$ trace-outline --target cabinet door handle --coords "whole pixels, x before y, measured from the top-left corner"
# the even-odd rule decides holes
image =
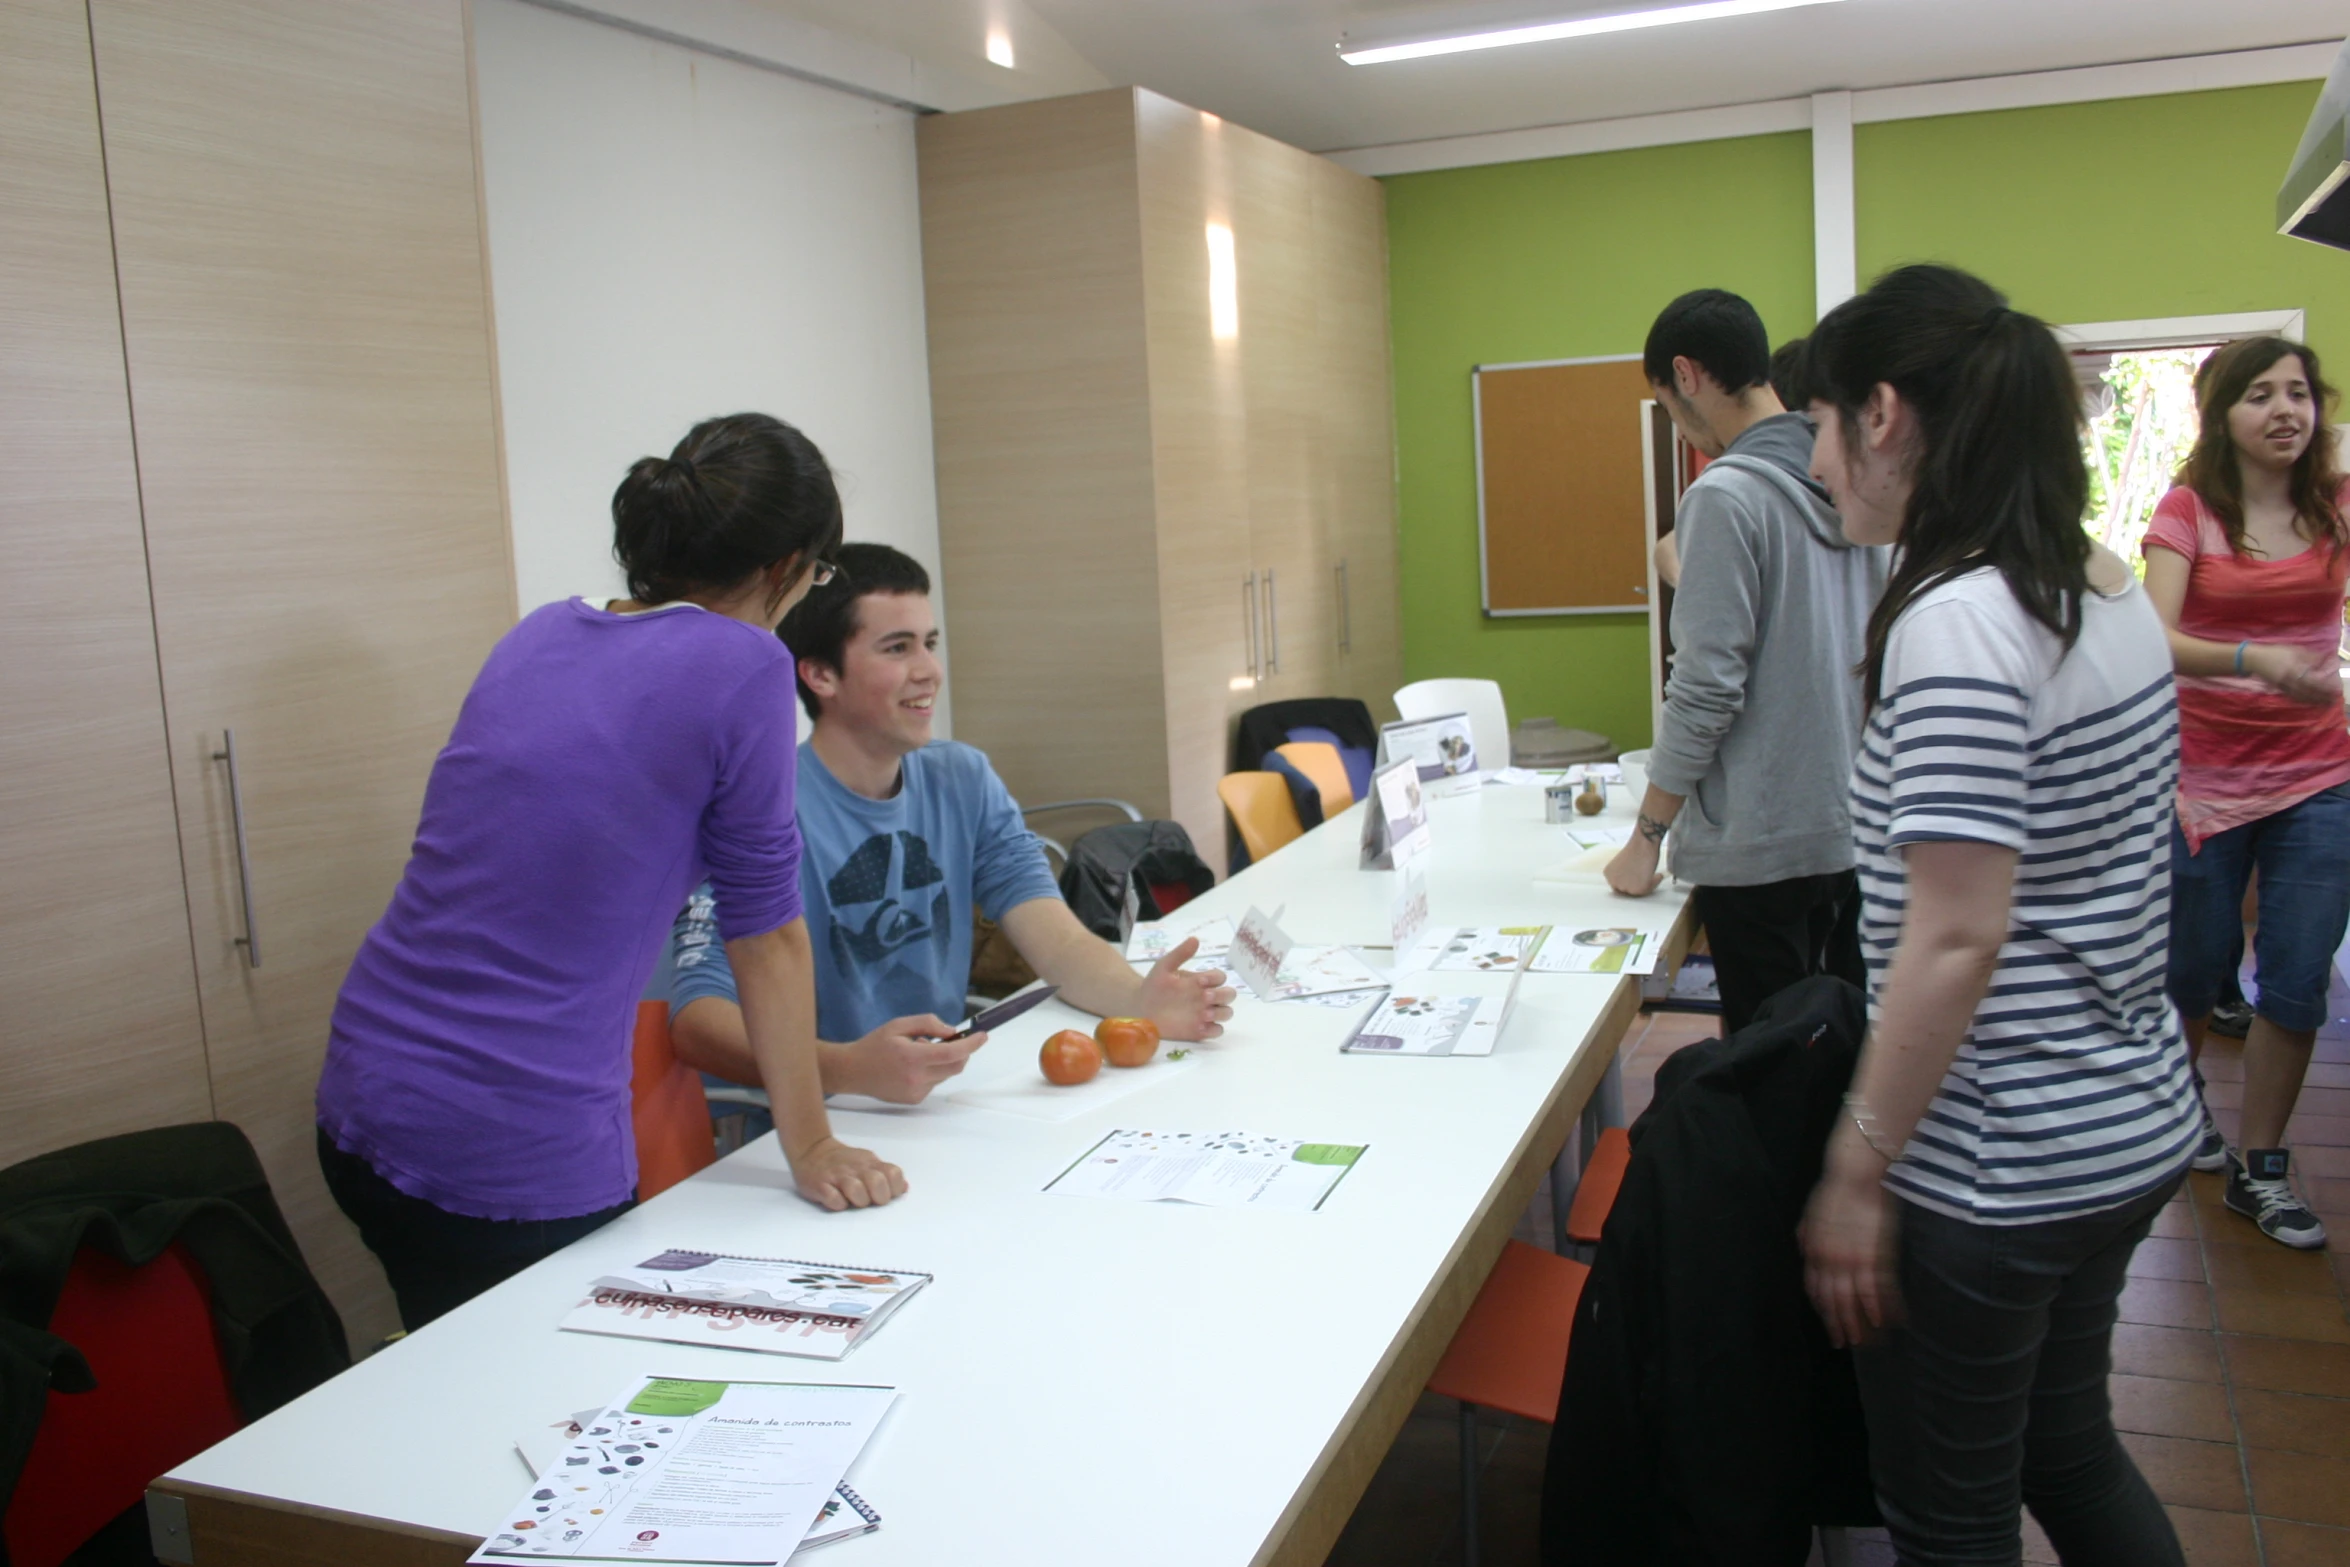
[[[1347,560],[1341,557],[1336,566],[1338,605],[1338,650],[1343,653],[1351,653],[1351,611]]]
[[[1260,653],[1257,602],[1256,575],[1252,570],[1245,578],[1243,585],[1244,619],[1247,644],[1247,671],[1249,679],[1253,682],[1260,678]]]
[[[255,919],[253,881],[245,816],[242,808],[240,779],[234,747],[233,730],[223,730],[223,747],[212,754],[212,759],[226,764],[239,874],[241,903],[245,934],[236,938],[234,944],[244,947],[250,968],[258,968],[262,962]]]
[[[1265,602],[1266,646],[1264,665],[1267,675],[1278,674],[1280,668],[1278,645],[1277,599],[1274,572],[1269,568],[1264,572]]]

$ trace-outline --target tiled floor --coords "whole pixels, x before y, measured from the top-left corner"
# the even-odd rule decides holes
[[[2193,1567],[2342,1567],[2350,1562],[2350,1107],[2350,994],[2339,989],[2291,1130],[2298,1182],[2334,1236],[2325,1253],[2291,1253],[2222,1207],[2218,1177],[2194,1175],[2133,1261],[2114,1347],[2113,1403],[2123,1438],[2170,1511]],[[1451,1404],[1425,1397],[1403,1430],[1329,1560],[1329,1567],[1450,1567],[1461,1560],[1456,1413]],[[1547,1426],[1489,1416],[1482,1422],[1482,1563],[1517,1567],[1533,1562]],[[1630,1113],[1646,1105],[1657,1064],[1679,1046],[1712,1033],[1711,1018],[1656,1013],[1642,1020],[1626,1047],[1625,1088]],[[2240,1046],[2215,1039],[2203,1062],[2215,1115],[2233,1139],[2242,1078]],[[1891,1553],[1880,1533],[1855,1537],[1855,1567],[1890,1567]],[[1540,1196],[1518,1231],[1529,1240],[1548,1236],[1548,1209]],[[2027,1519],[2025,1562],[2055,1563],[2055,1554]]]

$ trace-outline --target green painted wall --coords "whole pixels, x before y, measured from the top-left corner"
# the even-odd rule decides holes
[[[2314,103],[2319,84],[2311,82],[1864,125],[1855,131],[1856,249],[1861,280],[1906,260],[1939,260],[1966,267],[2008,292],[2017,307],[2058,324],[2304,307],[2311,344],[2338,357],[2350,347],[2350,255],[2275,234],[2274,196]]]
[[[1648,741],[1644,616],[1487,620],[1478,608],[1474,461],[1468,378],[1472,364],[1637,352],[1656,309],[1688,287],[1727,286],[1755,302],[1776,343],[1813,323],[1809,136],[1799,133],[1393,177],[1387,183],[1401,513],[1401,586],[1406,677],[1488,676],[1501,682],[1513,716],[1549,714],[1632,746]],[[1940,259],[1971,268],[2009,292],[2019,307],[2060,323],[2303,307],[2312,343],[2350,375],[2350,256],[2274,235],[2273,196],[2316,96],[2315,82],[1864,125],[1855,131],[1857,253],[1861,280],[1903,260]]]
[[[1482,676],[1500,681],[1513,718],[1544,715],[1607,734],[1624,749],[1649,743],[1645,615],[1486,618],[1480,610],[1470,367],[1486,363],[1638,353],[1656,312],[1680,292],[1705,285],[1731,288],[1753,301],[1776,339],[1808,328],[1813,303],[1809,136],[1799,133],[1391,177],[1386,181],[1400,492],[1400,574],[1405,677]]]

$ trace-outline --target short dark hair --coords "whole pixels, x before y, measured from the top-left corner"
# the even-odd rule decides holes
[[[839,570],[831,582],[814,588],[786,615],[777,632],[795,658],[795,674],[802,703],[812,721],[821,715],[820,698],[797,674],[797,660],[811,659],[839,674],[846,644],[858,629],[858,605],[867,595],[929,595],[931,580],[921,563],[885,543],[851,543],[840,546],[833,557]]]
[[[798,429],[767,414],[745,413],[705,420],[693,427],[666,458],[646,457],[634,463],[613,496],[614,550],[633,599],[647,605],[671,602],[696,592],[736,588],[753,574],[796,555],[803,574],[841,538],[843,513],[831,471],[818,448]]]
[[[1683,294],[1666,306],[1650,329],[1643,351],[1644,372],[1651,385],[1666,386],[1673,381],[1673,360],[1688,357],[1707,372],[1732,396],[1767,381],[1770,362],[1768,337],[1758,313],[1746,299],[1722,289],[1702,289]]]
[[[1812,399],[1809,391],[1806,366],[1808,339],[1796,337],[1781,345],[1770,357],[1768,378],[1773,391],[1784,407],[1792,411],[1800,411],[1807,407]]]

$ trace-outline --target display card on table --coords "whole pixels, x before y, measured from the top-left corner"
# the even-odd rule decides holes
[[[1414,764],[1408,758],[1382,767],[1373,778],[1366,807],[1360,845],[1359,867],[1380,870],[1396,868],[1400,859],[1425,850],[1428,817],[1425,799]]]
[[[706,1344],[831,1360],[841,1359],[933,1278],[930,1274],[901,1270],[841,1266],[673,1249],[594,1280],[587,1296],[559,1325],[566,1330],[692,1344]]]
[[[1501,995],[1449,992],[1434,984],[1399,983],[1358,1026],[1341,1047],[1344,1053],[1437,1056],[1490,1056],[1512,1016],[1525,968],[1513,969],[1509,988]]]
[[[1388,723],[1381,730],[1379,756],[1382,765],[1410,759],[1421,781],[1442,793],[1458,788],[1473,789],[1479,786],[1479,767],[1472,726],[1466,712]],[[1497,758],[1499,765],[1507,766],[1508,758]]]
[[[778,1567],[800,1547],[898,1395],[891,1387],[717,1380],[639,1376],[589,1421],[469,1561],[488,1564],[534,1558],[594,1562],[698,1563],[716,1567]]]
[[[1317,1211],[1367,1149],[1367,1145],[1319,1143],[1239,1132],[1200,1133],[1120,1130],[1109,1133],[1044,1188],[1051,1193],[1141,1201],[1171,1201],[1208,1206]]]
[[[1227,960],[1227,952],[1235,933],[1234,921],[1226,917],[1188,924],[1179,919],[1136,925],[1129,934],[1125,955],[1131,962],[1147,966],[1154,965],[1187,938],[1197,936],[1201,946],[1186,967],[1221,968]]]
[[[1663,933],[1650,929],[1616,926],[1577,929],[1563,926],[1553,928],[1531,961],[1531,971],[1544,974],[1589,973],[1620,975],[1646,975],[1653,972],[1663,945]]]

